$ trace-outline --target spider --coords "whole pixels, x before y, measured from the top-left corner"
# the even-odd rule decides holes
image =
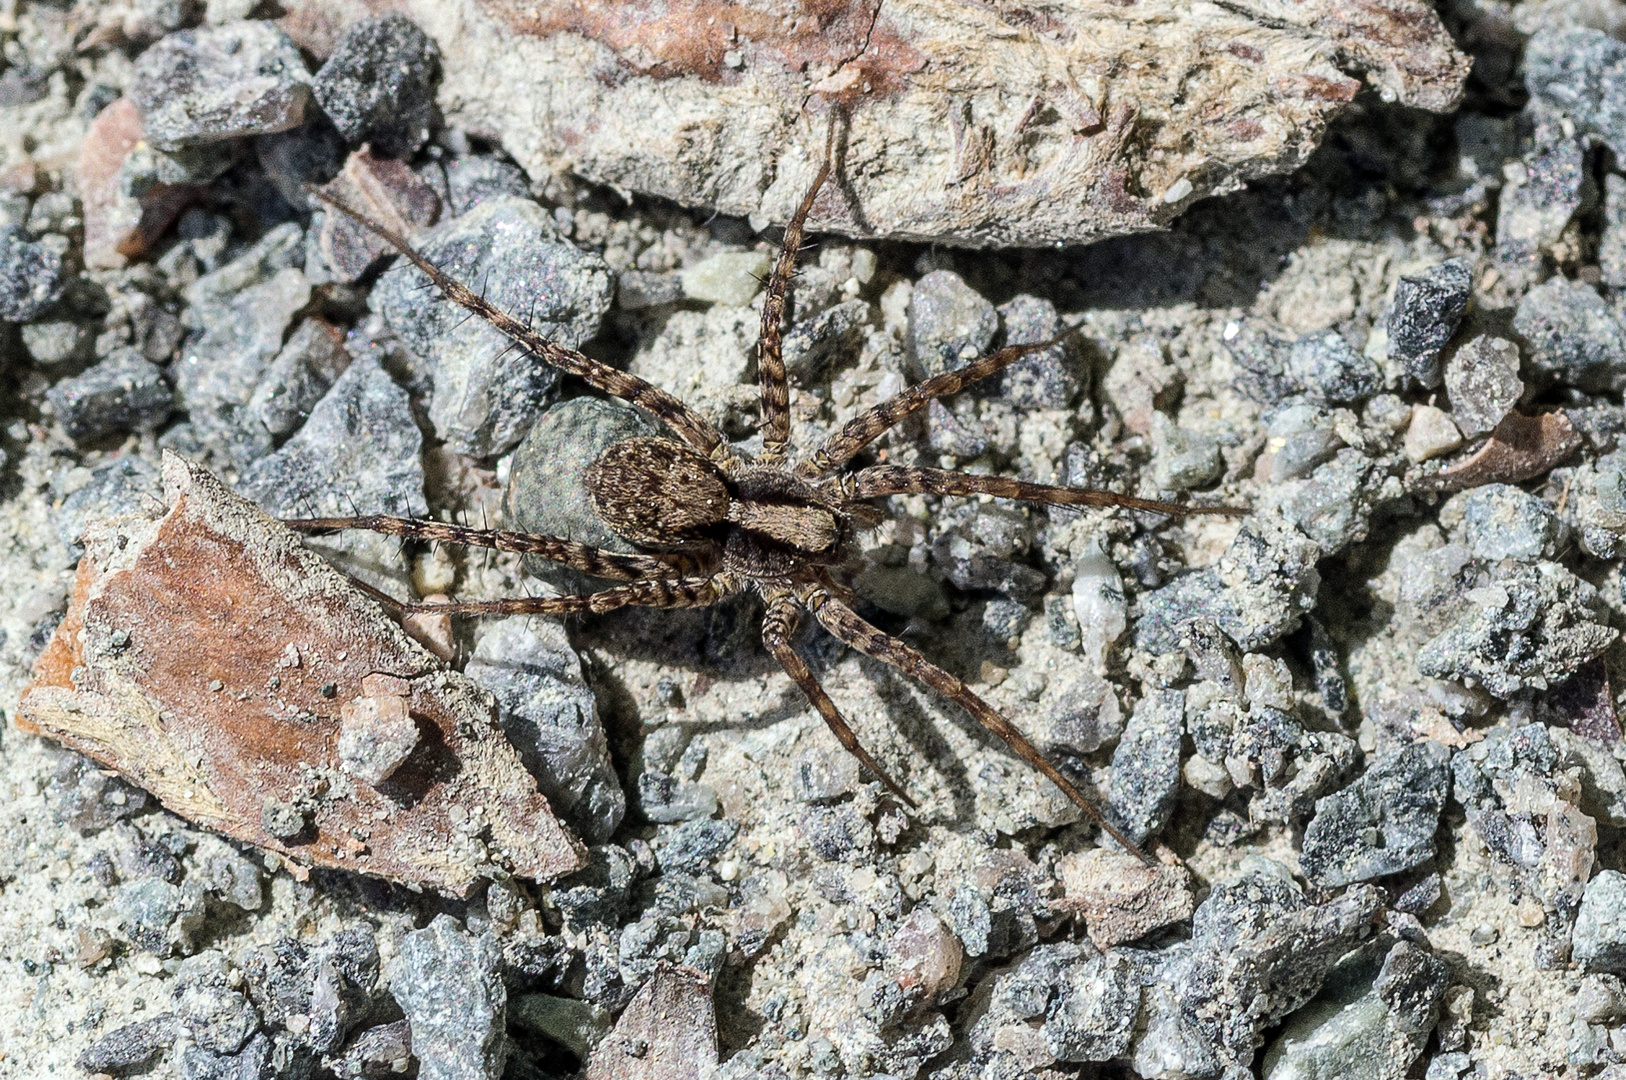
[[[911,808],[917,804],[866,750],[792,643],[804,610],[838,640],[919,680],[957,703],[1081,808],[1099,827],[1148,865],[1156,864],[1008,720],[953,675],[901,640],[871,625],[854,610],[852,594],[830,572],[856,554],[856,533],[882,520],[871,500],[902,494],[993,497],[1064,506],[1117,506],[1166,514],[1239,513],[1234,507],[1173,504],[1100,491],[888,463],[850,470],[850,462],[879,436],[934,399],[948,396],[1066,338],[1006,347],[946,373],[927,378],[857,416],[805,455],[793,456],[787,379],[781,344],[781,321],[807,218],[835,166],[836,125],[833,117],[822,164],[785,231],[766,288],[758,347],[762,448],[753,459],[728,443],[717,428],[676,397],[636,377],[548,340],[432,264],[397,233],[321,190],[315,194],[384,239],[429,278],[445,298],[491,323],[511,342],[605,394],[624,400],[661,421],[669,434],[629,439],[605,449],[584,475],[591,505],[605,525],[642,551],[628,556],[558,537],[385,515],[295,519],[285,524],[310,533],[360,529],[428,542],[446,542],[537,556],[621,585],[588,594],[426,604],[403,603],[368,587],[368,591],[403,613],[491,615],[605,612],[628,606],[659,608],[706,607],[753,588],[766,604],[761,630],[764,645],[819,713],[840,744]]]

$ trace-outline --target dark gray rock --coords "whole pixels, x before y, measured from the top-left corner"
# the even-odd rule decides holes
[[[272,447],[272,437],[261,422],[248,420],[247,408],[266,371],[283,347],[285,333],[294,314],[310,303],[311,284],[296,267],[303,259],[303,233],[297,224],[289,222],[273,229],[244,254],[201,278],[188,288],[185,318],[191,332],[178,360],[171,368],[178,406],[188,412],[193,439],[239,465],[249,464]]]
[[[102,520],[156,506],[162,502],[162,485],[157,469],[145,459],[132,455],[122,455],[94,466],[88,481],[65,497],[57,514],[57,533],[72,558],[77,559],[84,552],[79,540],[91,520]]]
[[[1622,550],[1622,541],[1626,539],[1626,453],[1618,450],[1598,458],[1589,469],[1576,470],[1575,497],[1576,513],[1582,549],[1599,558],[1611,559],[1618,557]]]
[[[662,305],[675,303],[684,299],[681,275],[676,273],[643,271],[635,269],[625,269],[618,274],[616,303],[619,308],[628,311],[641,310]],[[791,334],[787,334],[787,348]]]
[[[1312,607],[1321,581],[1315,564],[1321,553],[1318,545],[1289,523],[1262,515],[1245,525],[1215,567],[1188,573],[1141,597],[1134,630],[1137,647],[1150,652],[1172,652],[1182,648],[1184,624],[1194,619],[1209,619],[1246,651],[1259,651],[1292,630]]]
[[[398,1062],[405,1062],[411,1057],[412,1049],[410,1025],[405,1019],[393,1023],[380,1025],[367,1029],[357,1036],[339,1059],[335,1071],[339,1076],[352,1076],[384,1078],[397,1071],[393,1066]]]
[[[584,473],[607,448],[629,438],[655,436],[660,430],[634,410],[592,397],[581,397],[558,403],[544,412],[537,420],[514,455],[503,505],[507,527],[535,534],[558,536],[626,555],[638,549],[609,530],[590,505]],[[525,564],[530,573],[568,593],[585,592],[604,587],[601,581],[540,558],[528,557]]]
[[[948,270],[936,270],[925,275],[915,284],[908,307],[908,336],[909,354],[917,375],[931,376],[958,368],[986,352],[998,328],[998,316],[995,306],[970,287],[958,274]]]
[[[1218,883],[1194,914],[1191,942],[1164,949],[1143,978],[1145,1031],[1132,1049],[1132,1065],[1140,1075],[1246,1076],[1262,1032],[1312,999],[1339,960],[1366,938],[1384,899],[1379,889],[1361,884],[1323,905],[1309,903],[1284,866],[1262,859],[1249,859],[1241,875]]]
[[[196,880],[213,898],[248,912],[259,911],[264,901],[264,889],[260,864],[237,850],[222,843],[218,844],[211,838],[192,860],[188,873],[190,880]]]
[[[406,16],[393,12],[357,22],[347,29],[311,83],[315,98],[341,134],[352,144],[370,142],[379,153],[397,157],[411,156],[427,141],[434,113],[434,85],[438,75],[439,55],[435,44]]]
[[[239,490],[274,515],[285,517],[379,513],[409,515],[425,513],[421,434],[412,417],[408,396],[382,368],[376,356],[369,354],[355,360],[316,406],[304,426],[276,452],[258,460],[242,473]]]
[[[660,823],[672,823],[710,817],[718,810],[719,803],[715,791],[709,786],[679,779],[658,770],[646,769],[637,775],[637,798],[639,811],[650,821]]]
[[[1600,30],[1574,26],[1544,29],[1533,35],[1526,47],[1524,61],[1526,85],[1535,99],[1569,116],[1581,133],[1597,134],[1619,154],[1626,152],[1626,45]]]
[[[1510,730],[1502,726],[1491,730],[1484,740],[1455,755],[1452,760],[1452,796],[1464,809],[1469,823],[1493,855],[1502,862],[1531,871],[1539,865],[1546,846],[1527,813],[1509,814],[1497,790],[1513,791],[1519,783],[1542,782],[1549,777],[1560,756],[1544,725],[1537,722]]]
[[[1425,643],[1417,655],[1419,672],[1437,678],[1476,682],[1494,695],[1505,698],[1525,689],[1544,689],[1562,682],[1610,645],[1618,635],[1601,613],[1596,589],[1555,562],[1542,562],[1532,565],[1508,561],[1491,570],[1487,581],[1467,594],[1470,609],[1445,630]]]
[[[77,376],[63,380],[50,388],[46,395],[66,433],[77,442],[92,441],[120,431],[151,431],[160,426],[173,410],[174,395],[160,368],[147,360],[134,348],[123,348]]]
[[[871,318],[871,308],[868,301],[853,299],[835,305],[808,319],[798,322],[785,333],[782,344],[783,358],[789,378],[802,385],[812,385],[822,379],[832,362],[839,356],[855,354],[862,344]]]
[[[1306,477],[1281,484],[1265,493],[1260,506],[1274,508],[1320,547],[1324,556],[1335,555],[1367,537],[1377,493],[1374,488],[1381,477],[1372,460],[1353,448],[1344,448]]]
[[[612,844],[590,846],[587,866],[559,882],[554,888],[553,898],[567,924],[579,928],[593,924],[618,925],[623,917],[635,870],[634,861],[625,849]]]
[[[1626,874],[1612,870],[1601,870],[1587,886],[1572,933],[1572,956],[1587,970],[1626,975]]]
[[[1300,864],[1307,879],[1327,889],[1402,872],[1425,863],[1435,855],[1435,835],[1448,786],[1447,751],[1437,743],[1426,741],[1409,745],[1389,759],[1372,766],[1359,780],[1338,792],[1316,801],[1316,813],[1306,829]]]
[[[855,791],[862,778],[858,761],[850,754],[834,754],[825,749],[805,751],[797,760],[793,772],[793,783],[798,801],[805,803],[832,803]]]
[[[1080,389],[1079,371],[1081,363],[1075,339],[1070,338],[1050,348],[1030,355],[1004,370],[1001,376],[1001,395],[1017,407],[1060,409],[1069,407]],[[1022,293],[997,309],[1003,326],[1005,346],[1042,342],[1053,339],[1064,328],[1053,302]]]
[[[140,949],[158,956],[189,953],[192,948],[192,936],[202,925],[205,915],[204,891],[195,887],[182,888],[156,877],[140,877],[122,887],[117,900],[121,931]]]
[[[452,451],[476,457],[493,457],[515,447],[548,401],[560,377],[557,369],[527,352],[509,350],[510,342],[490,325],[449,303],[423,292],[421,274],[406,271],[387,274],[374,289],[371,302],[416,355],[433,366],[434,389],[429,411],[430,421]],[[566,348],[575,348],[596,334],[613,295],[613,279],[602,259],[574,247],[561,237],[548,211],[525,198],[499,197],[481,203],[470,212],[432,230],[418,246],[424,255],[453,277],[484,293],[493,304],[530,323],[538,334]]]
[[[171,997],[178,1026],[197,1047],[216,1055],[233,1055],[239,1052],[260,1027],[260,1015],[245,995],[229,985],[228,974],[229,966],[223,954],[213,951],[202,953],[183,962],[177,974]]]
[[[269,1080],[277,1074],[272,1065],[274,1049],[272,1040],[263,1033],[257,1033],[238,1052],[227,1054],[217,1053],[195,1044],[185,1046],[180,1055],[179,1072],[183,1080]]]
[[[65,287],[63,275],[61,247],[46,240],[30,242],[21,228],[14,225],[0,226],[0,321],[22,322],[35,318],[61,297]]]
[[[1265,417],[1268,461],[1268,483],[1279,484],[1305,476],[1318,466],[1331,459],[1344,444],[1334,430],[1333,416],[1309,403],[1295,402],[1273,411]]]
[[[1583,202],[1590,180],[1586,173],[1583,148],[1577,139],[1564,137],[1561,126],[1538,114],[1534,143],[1522,158],[1524,175],[1522,183],[1503,186],[1498,207],[1495,256],[1504,269],[1512,268],[1514,281],[1539,273],[1541,253],[1554,245]]]
[[[709,868],[710,864],[731,845],[740,826],[726,819],[689,821],[675,826],[661,828],[654,846],[662,870],[689,873],[698,873]]]
[[[271,22],[250,20],[177,32],[165,37],[138,56],[129,93],[141,112],[145,137],[161,150],[287,130],[301,125],[310,99],[309,76],[295,43]]]
[[[453,159],[444,166],[448,211],[454,217],[463,215],[485,201],[503,196],[526,197],[529,193],[529,185],[524,173],[518,166],[499,158],[487,155],[471,155]]]
[[[1626,331],[1596,291],[1586,284],[1557,276],[1530,289],[1517,305],[1512,326],[1528,343],[1531,370],[1550,380],[1587,391],[1618,391],[1626,386]]]
[[[337,1049],[347,1035],[372,1009],[380,975],[380,959],[375,937],[370,927],[360,926],[341,931],[323,944],[313,961],[314,975],[311,986],[308,1038],[317,1051],[329,1053]]]
[[[859,861],[868,859],[875,853],[876,837],[873,825],[850,804],[835,806],[805,806],[798,817],[799,832],[813,853],[826,862]]]
[[[1108,809],[1118,825],[1139,844],[1165,826],[1173,810],[1180,780],[1180,754],[1185,712],[1183,691],[1167,690],[1146,696],[1136,706],[1114,751]]]
[[[58,819],[84,836],[92,835],[144,808],[148,797],[146,792],[125,783],[116,776],[108,776],[101,767],[82,755],[67,752],[60,757],[46,790],[46,797]]]
[[[560,813],[590,843],[602,843],[614,833],[625,813],[626,804],[596,709],[596,698],[583,679],[579,659],[570,648],[562,627],[555,623],[518,617],[487,621],[465,672],[497,697],[500,724],[556,813]]]
[[[1060,990],[1041,1030],[1047,1048],[1061,1062],[1106,1062],[1127,1053],[1140,1007],[1141,992],[1136,968],[1121,955],[1097,956],[1067,968],[1060,982]]]
[[[345,349],[342,331],[320,318],[309,318],[301,322],[266,368],[246,405],[246,423],[257,423],[274,438],[282,438],[292,433],[308,419],[311,411],[348,367],[351,358]]]
[[[80,1069],[88,1073],[105,1073],[118,1076],[143,1070],[152,1065],[177,1037],[176,1019],[172,1013],[163,1013],[150,1019],[122,1026],[95,1041],[79,1056],[76,1063]]]
[[[1441,384],[1440,352],[1453,335],[1466,309],[1472,283],[1470,265],[1466,259],[1452,259],[1420,274],[1402,276],[1396,286],[1387,317],[1388,355],[1403,364],[1408,375],[1427,389]]]
[[[493,938],[472,936],[452,917],[441,913],[427,927],[404,935],[388,969],[389,987],[409,1022],[421,1080],[499,1080],[508,1053],[505,1032],[506,991],[501,976],[501,951]]]
[[[1293,342],[1286,355],[1284,373],[1292,388],[1313,401],[1331,405],[1355,405],[1366,400],[1382,389],[1382,376],[1375,362],[1356,350],[1337,332],[1328,330],[1304,335]]]
[[[932,542],[933,563],[955,587],[969,591],[991,590],[1001,592],[1019,602],[1030,603],[1043,593],[1047,582],[1043,573],[1013,560],[1027,552],[1032,540],[1032,525],[1019,511],[996,507],[979,507],[940,532]]]
[[[1509,484],[1486,484],[1454,496],[1441,511],[1442,520],[1457,510],[1461,515],[1461,528],[1454,531],[1476,558],[1489,564],[1504,559],[1532,560],[1555,557],[1564,533],[1563,525],[1553,506],[1545,501]]]
[[[1518,374],[1520,363],[1519,350],[1513,342],[1488,335],[1478,335],[1454,352],[1445,364],[1444,383],[1450,398],[1452,418],[1465,437],[1471,438],[1490,432],[1517,403],[1525,387]]]

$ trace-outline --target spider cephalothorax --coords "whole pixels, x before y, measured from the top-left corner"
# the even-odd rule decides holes
[[[601,612],[627,606],[701,607],[753,588],[766,602],[762,633],[765,646],[807,696],[841,743],[907,803],[914,802],[866,751],[791,643],[804,609],[839,640],[924,682],[955,701],[1053,783],[1126,848],[1151,861],[1015,727],[953,675],[859,617],[829,569],[852,556],[854,530],[880,519],[872,500],[896,494],[985,495],[1059,505],[1111,505],[1167,513],[1236,513],[1227,507],[1188,507],[1105,492],[888,464],[849,471],[848,464],[880,435],[931,401],[957,392],[1055,341],[1013,345],[910,387],[856,417],[802,457],[793,456],[787,378],[781,352],[781,320],[806,218],[833,167],[834,121],[825,161],[786,229],[764,300],[758,358],[762,408],[762,451],[751,459],[730,446],[716,428],[684,403],[654,385],[550,341],[433,266],[401,237],[324,194],[319,195],[393,244],[452,301],[485,319],[534,356],[654,416],[666,426],[668,436],[634,438],[612,445],[588,468],[585,480],[593,510],[611,531],[643,550],[628,556],[564,538],[389,516],[314,519],[288,523],[306,531],[362,528],[422,540],[453,542],[539,556],[596,577],[626,582],[591,594],[397,606],[407,611],[478,614]]]

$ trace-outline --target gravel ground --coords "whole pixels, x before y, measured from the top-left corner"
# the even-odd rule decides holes
[[[1148,869],[1104,842],[1078,811],[952,704],[812,630],[800,647],[865,744],[920,804],[910,812],[850,759],[756,641],[761,605],[416,628],[495,697],[502,725],[591,863],[562,882],[499,879],[461,899],[294,863],[197,828],[86,759],[8,725],[0,735],[0,1075],[549,1077],[738,1077],[1506,1077],[1611,1075],[1626,1061],[1626,758],[1616,706],[1626,679],[1619,556],[1626,551],[1626,179],[1626,44],[1626,7],[1555,2],[1444,5],[1459,44],[1478,58],[1465,107],[1446,118],[1358,99],[1301,172],[1194,206],[1169,232],[1060,251],[979,252],[822,238],[795,285],[786,350],[799,448],[910,383],[1004,342],[1041,341],[1066,320],[1080,335],[902,426],[876,444],[884,459],[1251,508],[1241,519],[1033,508],[980,500],[894,496],[852,574],[864,614],[953,671],[1023,728],[1161,859]],[[155,507],[164,450],[198,460],[274,515],[407,512],[619,542],[589,515],[577,479],[603,446],[646,429],[434,300],[349,223],[310,208],[302,185],[316,182],[415,233],[437,260],[555,337],[677,393],[750,451],[756,414],[754,346],[771,241],[748,226],[521,170],[433,111],[434,48],[403,18],[363,22],[318,69],[250,4],[210,2],[203,27],[185,5],[0,4],[0,452],[0,709],[14,718],[31,667],[62,619],[86,524]],[[398,595],[496,597],[585,582],[517,559],[352,535],[313,542],[355,576]],[[300,806],[267,808],[267,832],[298,836]]]

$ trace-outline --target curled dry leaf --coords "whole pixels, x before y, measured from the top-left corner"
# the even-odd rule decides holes
[[[496,139],[535,177],[568,169],[592,181],[776,222],[787,221],[822,159],[827,102],[842,101],[851,112],[843,182],[819,199],[811,229],[982,246],[1076,243],[1163,226],[1191,201],[1300,164],[1313,150],[1328,120],[1352,100],[1366,78],[1389,100],[1442,112],[1456,107],[1469,67],[1426,0],[1241,0],[1212,4],[1173,0],[1064,0],[1038,5],[938,0],[842,0],[797,4],[776,0],[523,0],[387,0],[408,13],[438,42],[444,73],[439,105],[452,123]],[[370,14],[384,0],[291,0],[283,26],[318,48],[338,23]]]
[[[696,970],[662,964],[632,999],[612,1030],[593,1052],[582,1073],[582,1080],[698,1080],[710,1076],[718,1061],[716,1018],[708,979]]]
[[[583,866],[585,853],[560,825],[497,723],[491,697],[459,673],[446,670],[337,572],[286,530],[199,467],[166,452],[163,467],[166,513],[115,519],[89,530],[68,613],[39,661],[18,712],[18,727],[56,739],[118,771],[184,818],[305,864],[350,869],[459,895],[496,871],[547,881]]]
[[[1536,477],[1553,469],[1581,447],[1582,441],[1566,414],[1562,410],[1531,417],[1512,411],[1499,423],[1483,446],[1464,459],[1449,464],[1438,472],[1420,477],[1415,483],[1420,489],[1452,492],[1491,483],[1515,483]]]

